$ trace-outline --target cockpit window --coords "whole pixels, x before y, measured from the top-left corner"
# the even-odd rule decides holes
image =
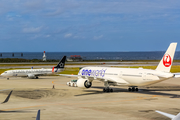
[[[8,72],[3,72],[6,73]]]

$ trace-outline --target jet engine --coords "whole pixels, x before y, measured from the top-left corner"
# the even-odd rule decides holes
[[[78,79],[77,82],[77,86],[83,88],[90,88],[92,86],[92,82],[90,82],[86,79]]]
[[[28,74],[27,77],[31,79],[37,78],[36,77],[36,76],[32,74]]]

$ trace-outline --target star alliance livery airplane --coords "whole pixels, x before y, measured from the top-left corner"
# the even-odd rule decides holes
[[[6,77],[7,77],[8,80],[10,76],[11,77],[27,77],[32,79],[34,78],[38,79],[38,76],[47,75],[53,74],[61,72],[64,68],[66,57],[65,55],[59,62],[57,65],[58,66],[56,66],[51,69],[27,69],[21,70],[23,69],[19,70],[11,70],[5,71],[5,72],[1,74],[1,76]]]
[[[92,81],[94,80],[98,80],[104,82],[105,89],[104,87],[103,91],[106,92],[113,92],[113,88],[112,90],[109,86],[120,86],[122,85],[129,86],[129,91],[138,91],[138,86],[143,86],[152,84],[160,82],[164,80],[165,80],[176,77],[180,77],[180,74],[170,73],[170,71],[172,64],[177,43],[171,43],[169,47],[161,60],[159,64],[155,70],[139,68],[140,69],[132,68],[122,68],[102,67],[85,67],[83,68],[79,71],[78,75],[71,75],[61,74],[59,75],[66,76],[71,76],[78,77],[77,84],[78,87],[85,88],[90,88],[92,85]]]

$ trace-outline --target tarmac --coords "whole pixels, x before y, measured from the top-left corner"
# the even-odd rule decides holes
[[[31,79],[16,77],[18,78],[11,78],[8,80],[5,78],[0,77],[0,89],[13,89],[13,92],[8,103],[0,104],[0,120],[35,120],[36,118],[37,112],[40,108],[41,112],[41,120],[90,120],[94,119],[101,120],[118,120],[116,119],[123,120],[169,120],[169,118],[162,116],[154,111],[157,110],[165,112],[176,115],[180,112],[180,108],[179,104],[180,100],[180,78],[176,78],[167,80],[150,86],[139,87],[140,91],[138,92],[127,92],[128,87],[112,87],[115,91],[112,93],[104,93],[102,89],[104,86],[102,82],[94,80],[92,87],[88,89],[82,89],[75,87],[70,87],[65,84],[71,80],[77,78],[73,78],[58,76],[40,76],[39,79]],[[0,91],[0,100],[2,103],[7,96],[10,90],[6,91]],[[55,89],[52,88],[54,84]]]

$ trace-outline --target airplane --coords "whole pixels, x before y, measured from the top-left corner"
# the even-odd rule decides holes
[[[4,100],[5,101],[0,103],[1,104],[3,104],[9,101],[9,99],[13,91],[13,89],[8,95],[6,99]],[[6,91],[4,90],[0,90],[1,91]],[[7,90],[8,90],[8,89],[7,88]]]
[[[171,118],[171,120],[180,120],[180,113],[179,113],[176,115],[174,115],[167,113],[155,110],[157,111],[154,111],[165,116],[169,118]]]
[[[168,79],[176,77],[180,77],[180,74],[172,73],[170,73],[170,71],[172,64],[177,43],[171,43],[168,48],[164,55],[159,64],[155,70],[139,68],[123,68],[103,67],[85,67],[81,69],[77,75],[59,74],[59,75],[63,76],[74,77],[78,77],[77,84],[78,87],[83,88],[90,88],[92,85],[93,80],[98,80],[104,82],[104,86],[103,92],[113,92],[113,89],[109,87],[112,86],[119,86],[123,85],[124,86],[129,86],[128,91],[138,91],[138,86],[142,86],[154,84]]]
[[[38,76],[47,75],[54,74],[62,71],[64,68],[66,57],[65,55],[59,62],[56,66],[51,69],[27,69],[21,70],[23,69],[17,70],[11,70],[5,71],[5,72],[1,74],[1,76],[6,77],[7,77],[7,80],[9,80],[9,77],[26,77],[32,79],[36,78],[37,80],[38,78]]]

